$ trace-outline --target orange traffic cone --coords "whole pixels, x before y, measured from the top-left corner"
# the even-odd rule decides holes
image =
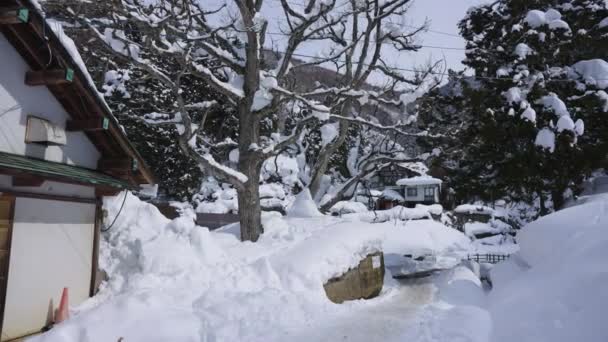
[[[55,318],[54,323],[56,324],[64,321],[68,319],[69,317],[69,312],[68,307],[69,309],[68,298],[68,288],[64,287],[62,294],[60,303],[58,308],[55,313]]]

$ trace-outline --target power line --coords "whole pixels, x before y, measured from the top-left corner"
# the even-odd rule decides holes
[[[478,76],[474,75],[468,76],[464,75],[457,78],[473,78],[478,79],[499,80],[503,80],[520,81],[521,78],[496,77],[486,76]],[[424,71],[414,69],[398,67],[384,67],[387,69],[394,71],[402,71],[419,73]],[[294,53],[291,55],[298,57],[310,58],[320,60],[325,60],[329,58],[327,58],[298,53]],[[450,73],[430,71],[427,73],[441,76],[450,76]],[[556,82],[572,82],[572,79],[552,79],[549,81]],[[353,62],[353,64],[361,64],[368,67],[373,65],[366,63]],[[272,52],[285,53],[284,51],[267,50]],[[593,79],[596,81],[608,81],[608,79]]]
[[[443,31],[436,30],[430,29],[426,29],[425,31],[437,34],[442,35],[448,36],[456,38],[462,38],[460,35]],[[293,1],[287,1],[287,3],[292,5],[301,7],[305,7],[305,5],[292,2]],[[403,26],[416,29],[421,28],[419,27],[414,25],[402,24],[402,26]],[[346,2],[341,5],[335,7],[334,9],[340,8],[350,4],[349,2]],[[281,5],[280,0],[273,0],[276,1],[278,5]],[[274,8],[278,8],[280,6],[278,6]]]
[[[424,48],[438,49],[447,50],[451,50],[464,51],[468,50],[466,48],[456,47],[445,47],[433,45],[415,44],[414,45],[414,46]],[[266,32],[266,34],[273,36],[282,36],[289,37],[290,35],[286,33],[278,32]],[[390,42],[386,41],[387,42],[382,42],[383,45],[394,45]],[[353,40],[352,39],[344,38],[345,41],[353,42]],[[374,40],[370,40],[370,43],[376,43],[376,41]]]

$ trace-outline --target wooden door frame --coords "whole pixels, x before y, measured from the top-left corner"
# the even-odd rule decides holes
[[[4,318],[4,314],[6,302],[7,289],[8,283],[8,277],[10,270],[10,259],[11,251],[12,237],[14,222],[15,207],[16,201],[16,197],[5,193],[0,193],[0,200],[8,200],[10,204],[9,213],[9,220],[10,222],[8,228],[9,233],[8,242],[8,255],[6,259],[6,278],[3,286],[0,286],[0,296],[2,305],[0,307],[0,341],[2,338],[3,324]]]

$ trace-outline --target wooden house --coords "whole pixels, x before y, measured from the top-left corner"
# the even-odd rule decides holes
[[[71,40],[65,36],[56,34],[40,13],[36,3],[25,0],[4,0],[0,6],[0,335],[0,341],[8,341],[40,331],[49,323],[53,309],[57,307],[64,287],[69,289],[70,306],[77,305],[95,293],[98,281],[97,261],[100,232],[101,198],[144,183],[153,183],[152,175],[142,158],[132,145],[94,86]]]

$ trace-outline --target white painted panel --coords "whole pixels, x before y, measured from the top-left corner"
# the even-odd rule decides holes
[[[96,169],[100,154],[83,132],[66,132],[66,146],[50,146],[46,147],[38,144],[25,144],[25,138],[27,115],[33,115],[46,119],[56,125],[65,127],[65,123],[69,116],[61,105],[45,86],[28,86],[24,84],[25,74],[29,69],[25,61],[0,32],[0,92],[0,151],[21,155],[26,155],[43,159]]]
[[[9,272],[2,339],[12,338],[40,330],[46,323],[51,301],[54,307],[58,307],[63,287],[69,287],[70,307],[79,304],[89,297],[94,231],[95,205],[89,204],[22,198],[16,199]]]
[[[39,187],[12,187],[12,176],[0,175],[0,189],[12,190],[18,192],[26,192],[39,194],[43,194],[67,196],[91,199],[95,198],[95,190],[92,186],[88,186],[46,181]]]

